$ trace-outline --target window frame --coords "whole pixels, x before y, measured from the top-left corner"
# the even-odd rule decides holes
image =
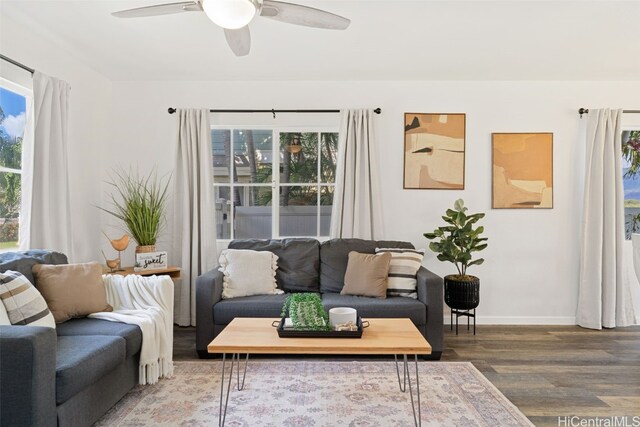
[[[4,77],[0,76],[0,86],[4,89],[15,93],[25,98],[25,110],[26,122],[23,137],[23,143],[21,153],[21,169],[16,169],[5,167],[0,165],[0,173],[15,173],[20,175],[21,186],[20,197],[20,210],[18,215],[20,227],[19,226],[18,243],[15,247],[0,248],[0,253],[14,251],[19,249],[22,238],[19,231],[23,229],[22,223],[25,216],[24,209],[29,205],[23,198],[25,186],[25,176],[29,171],[25,170],[26,162],[25,150],[26,134],[33,135],[32,128],[32,124],[29,118],[32,113],[33,99],[33,90]]]
[[[314,186],[319,190],[321,186],[335,188],[335,182],[331,183],[321,182],[321,155],[320,150],[321,134],[326,133],[334,133],[339,134],[339,126],[326,126],[282,125],[277,126],[263,125],[244,125],[214,124],[210,126],[211,131],[216,130],[230,130],[230,142],[232,154],[234,149],[234,131],[245,130],[270,130],[272,134],[272,171],[279,171],[281,163],[280,158],[280,135],[288,133],[318,133],[317,153],[318,157],[317,168],[317,179],[315,183],[280,183],[280,173],[272,173],[271,183],[241,183],[233,181],[233,173],[231,167],[235,167],[234,162],[234,155],[230,156],[229,171],[229,183],[219,183],[214,180],[214,188],[226,187],[230,188],[230,197],[229,202],[233,208],[235,194],[234,187],[270,187],[272,192],[271,215],[271,239],[296,238],[314,238],[321,241],[327,240],[329,236],[320,235],[321,227],[321,216],[320,191],[317,192],[316,211],[316,235],[290,236],[280,234],[280,188],[285,187]],[[229,220],[230,228],[230,238],[216,238],[221,242],[228,242],[235,239],[235,219],[232,213]],[[213,145],[211,153],[213,157]],[[274,200],[279,201],[274,204]]]

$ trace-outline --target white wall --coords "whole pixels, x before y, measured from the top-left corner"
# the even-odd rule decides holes
[[[377,118],[378,144],[386,238],[411,241],[420,248],[428,243],[421,235],[441,224],[440,215],[458,198],[463,198],[472,211],[481,211],[487,214],[484,222],[489,240],[485,264],[469,271],[481,277],[481,302],[478,314],[481,323],[522,323],[573,324],[578,290],[579,240],[584,148],[582,136],[586,120],[578,117],[577,110],[580,106],[637,108],[640,82],[474,82],[400,81],[346,82],[124,82],[114,84],[113,143],[103,154],[105,166],[121,164],[123,159],[131,159],[148,168],[155,165],[162,171],[170,171],[173,166],[176,117],[167,113],[167,107],[252,108],[324,108],[381,107],[384,113]],[[461,112],[467,114],[466,187],[463,191],[426,190],[403,190],[403,112]],[[550,210],[491,210],[491,132],[554,132],[554,208]],[[440,262],[429,252],[424,265],[441,275],[453,273],[453,266]],[[238,122],[239,117],[215,116],[215,122]],[[262,122],[272,122],[271,116],[250,116]]]
[[[28,18],[4,9],[0,15],[0,50],[3,54],[23,63],[44,73],[65,80],[71,84],[69,123],[69,166],[74,249],[75,257],[70,261],[79,262],[102,259],[99,250],[100,238],[100,216],[96,206],[101,200],[100,149],[110,144],[109,132],[111,128],[110,118],[112,85],[110,81],[74,58],[55,37],[29,22]],[[29,73],[19,70],[4,61],[0,61],[0,74],[13,79],[23,79],[20,83],[29,84]]]

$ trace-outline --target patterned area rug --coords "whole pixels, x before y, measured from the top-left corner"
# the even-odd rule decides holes
[[[244,391],[235,390],[236,378],[235,371],[225,425],[231,427],[287,427],[302,426],[325,427],[347,426],[351,427],[380,426],[389,427],[414,426],[409,390],[400,393],[394,362],[364,361],[348,362],[340,361],[262,360],[249,361]],[[138,386],[127,395],[95,425],[102,426],[217,426],[220,385],[221,361],[201,361],[197,362],[176,362],[174,378],[162,380],[154,386]],[[419,362],[423,426],[533,426],[526,417],[512,404],[469,362]]]

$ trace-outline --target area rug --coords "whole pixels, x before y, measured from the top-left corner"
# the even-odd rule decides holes
[[[388,427],[413,426],[414,422],[409,392],[400,393],[394,361],[335,361],[261,360],[249,361],[244,390],[231,390],[225,426],[233,427],[291,427],[298,426],[331,427],[341,426],[358,427],[381,426]],[[176,362],[173,377],[151,386],[138,386],[129,393],[95,425],[101,426],[213,426],[218,424],[221,361],[216,361]],[[497,390],[470,362],[419,362],[423,426],[533,426],[526,417]],[[231,387],[236,385],[235,372]]]

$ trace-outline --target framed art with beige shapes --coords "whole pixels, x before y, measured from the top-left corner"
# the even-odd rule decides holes
[[[492,133],[492,208],[497,209],[512,209],[553,208],[553,133]]]
[[[403,189],[445,189],[460,190],[464,189],[465,169],[465,127],[466,115],[461,113],[452,114],[430,113],[405,113],[404,122],[404,174]]]

